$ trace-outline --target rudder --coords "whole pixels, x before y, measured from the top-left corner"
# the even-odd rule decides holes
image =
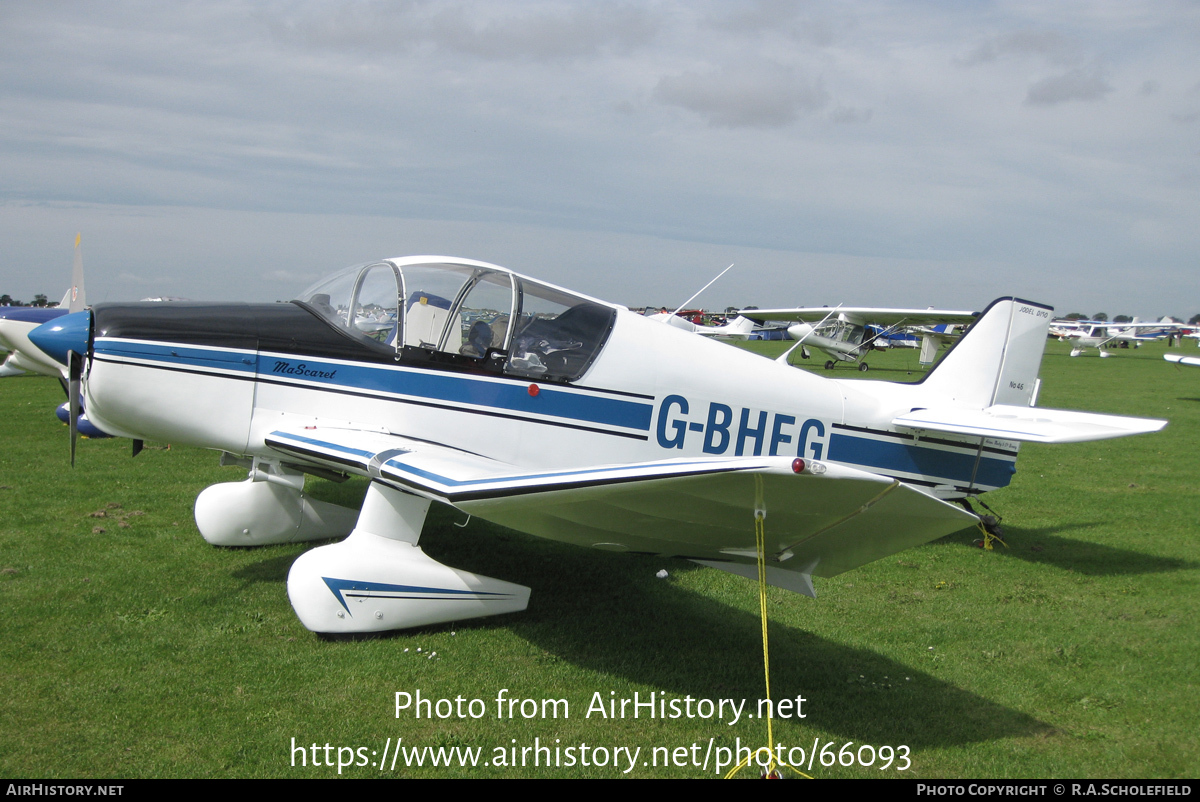
[[[922,382],[925,388],[943,396],[956,406],[982,409],[995,405],[1028,406],[1032,403],[1053,309],[1048,306],[1008,296],[992,302],[962,337]]]

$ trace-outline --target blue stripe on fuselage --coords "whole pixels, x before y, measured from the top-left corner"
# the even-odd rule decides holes
[[[537,395],[530,395],[529,386],[536,383],[485,379],[433,370],[380,368],[368,365],[325,362],[323,360],[259,354],[259,373],[262,378],[285,379],[292,375],[314,383],[348,387],[356,390],[379,391],[454,404],[465,404],[513,412],[623,427],[643,431],[649,431],[653,407],[647,403],[588,394],[584,391],[564,391],[549,385],[538,384]]]
[[[255,354],[244,351],[231,351],[174,344],[166,345],[142,341],[132,342],[97,338],[94,344],[94,353],[101,356],[151,360],[182,366],[218,368],[254,374],[256,368]]]
[[[98,339],[95,343],[95,354],[121,358],[151,360],[178,367],[216,368],[254,374],[260,378],[278,381],[298,381],[336,389],[392,393],[422,400],[475,406],[498,410],[648,431],[654,409],[649,403],[591,394],[586,391],[559,389],[553,385],[539,384],[536,396],[529,393],[530,382],[488,379],[434,370],[382,367],[359,363],[347,363],[287,355],[190,347],[183,345]]]
[[[895,443],[854,436],[835,432],[831,438],[829,448],[829,459],[883,473],[898,472],[949,480],[962,485],[970,484],[974,473],[974,484],[989,487],[1002,487],[1008,485],[1015,470],[1015,461],[980,456],[976,470],[976,454],[962,453],[904,443]]]

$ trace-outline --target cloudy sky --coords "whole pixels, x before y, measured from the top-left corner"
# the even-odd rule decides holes
[[[331,269],[386,256],[438,253],[478,258],[629,305],[680,303],[730,262],[738,266],[698,300],[706,306],[824,304],[981,308],[994,297],[1012,293],[1068,311],[1189,316],[1200,311],[1200,5],[1178,2],[699,2],[258,1],[80,3],[6,0],[0,6],[0,291],[28,300],[37,291],[58,298],[66,286],[75,232],[81,232],[90,301],[173,295],[202,299],[288,299]]]

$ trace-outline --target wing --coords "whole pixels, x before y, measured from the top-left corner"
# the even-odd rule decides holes
[[[742,310],[739,314],[757,320],[820,321],[834,312],[833,318],[841,315],[849,319],[889,326],[902,324],[931,326],[946,323],[956,323],[965,324],[973,322],[978,316],[976,312],[926,309],[870,308],[862,307],[809,308],[753,310]]]
[[[1181,364],[1200,367],[1200,358],[1184,356],[1179,354],[1165,354],[1164,357],[1165,360]]]
[[[769,582],[811,594],[811,575],[831,576],[975,524],[976,516],[893,479],[831,463],[801,462],[785,457],[681,459],[528,472],[478,454],[387,433],[321,427],[296,431],[275,431],[265,439],[269,447],[304,462],[351,472],[448,504],[490,521],[546,538],[608,550],[661,554],[692,559],[737,573],[752,571],[755,563],[755,510],[764,510]]]

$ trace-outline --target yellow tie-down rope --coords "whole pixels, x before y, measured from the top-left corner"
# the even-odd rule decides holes
[[[980,520],[977,524],[978,529],[983,533],[983,537],[982,541],[976,541],[984,550],[994,550],[993,541],[998,542],[1006,548],[1009,548],[1007,543],[998,535],[992,534]]]
[[[757,559],[760,614],[766,699],[771,700],[767,614],[767,590],[765,556],[765,528],[764,524],[766,512],[763,497],[762,476],[756,474],[756,508],[754,513]],[[768,760],[762,775],[764,779],[782,779],[780,768],[787,768],[805,778],[813,778],[781,760],[777,760],[771,745],[774,743],[773,732],[773,704],[770,704],[767,720],[767,745],[756,750],[739,763],[724,778],[731,779],[761,753],[765,750]]]

